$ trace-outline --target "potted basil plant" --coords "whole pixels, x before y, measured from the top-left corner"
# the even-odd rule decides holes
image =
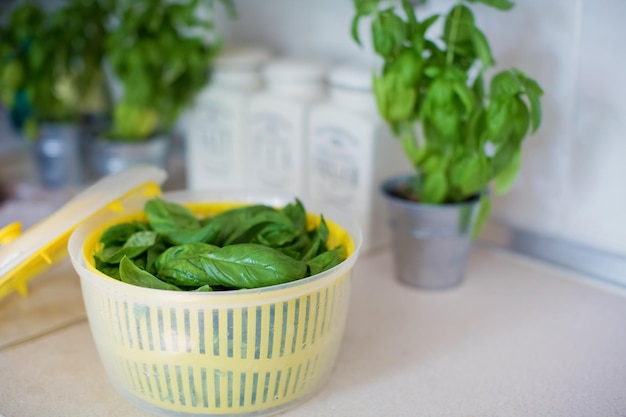
[[[43,186],[52,188],[76,183],[80,180],[78,123],[83,113],[103,111],[106,106],[104,82],[101,69],[103,28],[98,19],[103,6],[96,0],[72,0],[51,12],[47,12],[35,3],[23,3],[15,7],[0,28],[0,100],[9,111],[13,126],[32,143]]]
[[[382,185],[382,191],[386,198],[393,234],[392,241],[396,275],[401,281],[416,287],[430,289],[451,287],[462,282],[473,237],[478,234],[490,214],[490,189],[497,194],[506,192],[512,185],[520,166],[523,140],[540,127],[542,113],[540,99],[543,93],[538,83],[518,69],[508,69],[495,73],[488,81],[486,71],[496,64],[487,38],[477,25],[472,9],[477,2],[506,12],[515,5],[509,0],[460,0],[444,15],[434,15],[419,19],[410,0],[354,0],[355,14],[352,25],[352,36],[360,45],[359,24],[363,16],[371,19],[371,35],[375,51],[383,60],[383,68],[374,75],[374,91],[380,115],[387,121],[414,170],[409,176],[390,179]],[[441,28],[438,34],[431,34],[437,27]],[[440,19],[443,25],[434,26]]]
[[[120,171],[134,165],[144,163],[165,167],[170,143],[170,131],[182,110],[191,103],[197,92],[207,83],[211,64],[221,45],[213,32],[214,28],[212,2],[195,0],[184,2],[165,0],[150,0],[139,2],[127,0],[118,0],[115,4],[107,39],[106,66],[109,70],[111,90],[119,89],[121,94],[114,100],[110,126],[92,143],[91,160],[99,176]],[[231,0],[221,0],[227,7],[232,8]]]

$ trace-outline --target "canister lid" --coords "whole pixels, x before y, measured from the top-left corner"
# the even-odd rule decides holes
[[[27,291],[26,282],[67,255],[67,242],[74,229],[93,215],[104,210],[123,212],[125,204],[137,198],[146,198],[160,194],[160,186],[168,176],[164,170],[149,166],[140,166],[105,177],[74,197],[56,212],[28,229],[22,233],[20,223],[13,223],[0,230],[0,299],[15,290],[25,295]]]
[[[263,72],[264,78],[268,81],[274,83],[287,83],[285,84],[298,83],[304,84],[315,83],[321,83],[327,70],[327,65],[320,61],[310,60],[288,59],[280,59],[269,63],[264,67]]]
[[[243,46],[226,50],[215,59],[215,68],[220,71],[223,70],[255,70],[271,58],[272,52],[268,49],[263,47],[249,46]]]
[[[338,66],[331,70],[328,75],[328,82],[330,86],[356,90],[370,91],[372,88],[372,83],[373,71],[368,69],[352,66]]]

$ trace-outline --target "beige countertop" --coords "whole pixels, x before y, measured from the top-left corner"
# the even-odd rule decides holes
[[[302,417],[323,416],[453,416],[468,417],[511,416],[626,417],[626,294],[590,281],[584,277],[494,249],[475,246],[464,285],[444,292],[419,291],[403,286],[393,278],[390,252],[384,251],[359,259],[353,273],[353,291],[346,330],[337,363],[329,382],[312,398],[281,415]],[[14,294],[0,301],[0,414],[9,417],[81,417],[102,416],[145,417],[149,415],[129,404],[109,384],[92,340],[81,297],[79,280],[67,260],[31,281],[29,297],[24,298]]]

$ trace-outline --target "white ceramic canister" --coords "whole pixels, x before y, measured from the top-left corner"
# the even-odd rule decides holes
[[[263,73],[266,89],[252,97],[250,104],[250,139],[249,153],[250,185],[255,188],[279,191],[306,198],[307,194],[306,188],[308,171],[306,154],[308,150],[307,127],[308,115],[311,105],[324,97],[325,93],[324,78],[327,66],[320,62],[289,59],[281,59],[266,64]]]
[[[310,200],[343,207],[359,222],[363,232],[363,250],[368,251],[387,244],[389,240],[389,232],[385,215],[385,202],[378,188],[384,179],[397,174],[411,172],[411,166],[402,152],[401,147],[379,115],[372,89],[372,74],[370,70],[346,66],[340,66],[331,70],[328,76],[329,98],[311,109],[308,129],[309,143],[308,162],[310,169],[308,185]]]
[[[271,57],[269,51],[262,48],[240,48],[225,52],[216,60],[211,76],[210,83],[198,96],[190,118],[186,139],[187,185],[191,190],[208,189],[238,188],[246,186],[246,139],[248,135],[248,107],[251,95],[262,88],[262,80],[260,72],[261,65]]]

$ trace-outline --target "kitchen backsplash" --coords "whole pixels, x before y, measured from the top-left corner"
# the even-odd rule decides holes
[[[622,0],[519,0],[512,11],[504,13],[477,5],[476,18],[491,42],[498,69],[518,67],[537,80],[545,88],[543,125],[536,135],[526,139],[522,170],[516,184],[508,195],[495,197],[494,221],[506,223],[519,228],[589,245],[602,250],[626,256],[626,219],[622,213],[626,204],[626,187],[622,186],[626,173],[626,165],[622,161],[626,148],[623,135],[626,130],[626,106],[621,103],[626,86],[625,31],[621,25],[626,13],[626,2]],[[357,47],[350,38],[349,29],[353,11],[352,0],[241,0],[237,2],[240,17],[234,21],[219,19],[229,45],[252,43],[266,45],[281,54],[296,57],[318,57],[337,63],[373,65],[377,62],[366,39],[364,48]],[[449,8],[453,1],[430,0],[417,10],[422,16]]]

